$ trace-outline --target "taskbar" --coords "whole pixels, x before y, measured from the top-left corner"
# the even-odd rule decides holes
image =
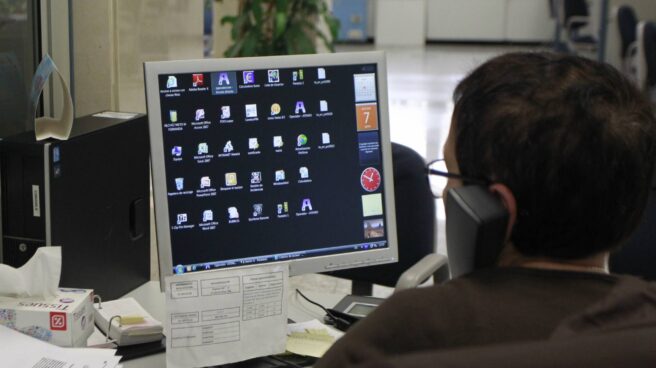
[[[313,257],[341,253],[348,253],[363,250],[387,248],[387,240],[382,240],[375,242],[371,242],[340,246],[276,254],[251,257],[236,259],[184,265],[180,264],[173,267],[173,274],[181,274],[191,272],[218,269],[257,264],[281,261],[286,261],[301,258]]]

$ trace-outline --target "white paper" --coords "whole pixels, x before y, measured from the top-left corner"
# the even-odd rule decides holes
[[[329,326],[324,324],[316,319],[314,319],[309,321],[296,323],[290,323],[287,328],[288,334],[290,334],[293,332],[306,332],[310,330],[325,330],[328,335],[332,336],[336,340],[340,338],[344,335],[344,332],[338,330]]]
[[[111,349],[94,349],[84,348],[80,349],[72,348],[62,348],[39,340],[3,326],[0,326],[0,356],[2,356],[2,366],[16,368],[56,367],[77,368],[113,368],[117,366],[120,360],[120,356],[115,356],[115,350]]]
[[[8,297],[16,298],[19,297],[42,297],[46,299],[50,299],[56,297],[60,279],[61,267],[61,247],[39,247],[34,255],[21,268],[14,268],[8,265],[0,264],[0,299]]]
[[[99,303],[94,304],[95,318],[95,323],[103,332],[107,333],[109,321],[112,320],[112,326],[110,330],[110,338],[116,341],[119,346],[130,345],[154,341],[161,340],[163,328],[162,323],[154,319],[134,298],[129,297],[101,303],[102,309],[99,309]],[[111,319],[115,316],[119,316],[123,317],[132,316],[143,317],[143,322],[132,324],[124,324],[119,318]]]
[[[287,297],[289,269],[287,263],[273,265],[193,273],[166,277],[166,297],[167,317],[165,323],[167,342],[167,368],[181,368],[200,367],[231,363],[257,357],[285,352],[287,321]]]
[[[50,56],[46,54],[36,70],[32,84],[31,95],[31,113],[35,120],[35,133],[37,141],[49,138],[53,138],[61,140],[66,140],[69,138],[73,122],[73,104],[69,88],[54,62]],[[45,116],[36,119],[36,112],[40,96],[47,80],[53,72],[57,75],[61,84],[64,100],[63,110],[60,119]]]
[[[288,325],[288,337],[286,347],[286,351],[300,355],[321,358],[329,348],[333,345],[335,341],[343,335],[343,332],[337,330],[325,325],[315,319],[310,321],[291,324]]]

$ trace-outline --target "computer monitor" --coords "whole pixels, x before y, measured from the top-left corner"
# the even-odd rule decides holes
[[[397,262],[397,248],[391,154],[389,132],[385,56],[381,52],[150,62],[144,64],[151,148],[155,214],[161,278],[175,274],[273,262],[289,262],[291,275]]]

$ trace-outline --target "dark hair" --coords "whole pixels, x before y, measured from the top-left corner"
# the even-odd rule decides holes
[[[517,221],[510,240],[522,254],[563,259],[581,258],[618,247],[624,242],[639,223],[650,190],[656,152],[656,123],[650,103],[630,82],[611,66],[575,56],[547,53],[511,53],[491,59],[475,70],[457,86],[454,95],[455,152],[461,173],[466,176],[483,178],[507,185],[516,197],[518,209]]]

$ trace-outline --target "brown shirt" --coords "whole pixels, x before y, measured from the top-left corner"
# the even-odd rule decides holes
[[[520,268],[494,268],[475,272],[442,285],[404,291],[395,294],[366,318],[359,322],[327,352],[315,367],[341,367],[371,359],[417,351],[459,347],[526,340],[546,339],[564,318],[583,311],[587,307],[605,297],[622,276],[588,273]]]

